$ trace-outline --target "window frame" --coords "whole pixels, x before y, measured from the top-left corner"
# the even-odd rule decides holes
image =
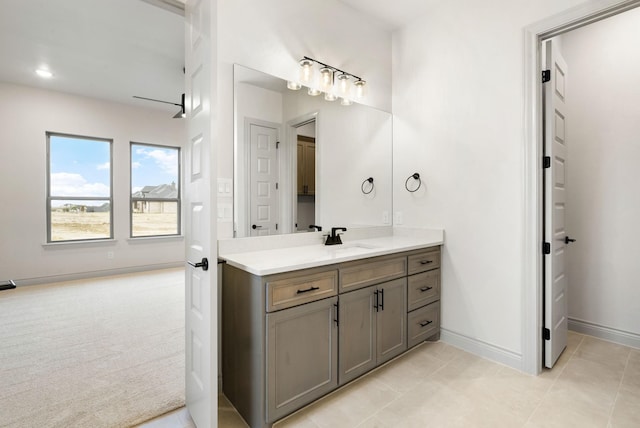
[[[114,224],[113,177],[113,139],[56,132],[46,131],[46,218],[47,222],[46,239],[48,244],[103,241],[114,239]],[[58,137],[71,138],[81,140],[89,140],[101,142],[105,142],[109,144],[109,197],[103,197],[55,196],[51,196],[51,137]],[[52,240],[52,227],[51,220],[52,200],[77,201],[92,201],[103,200],[109,202],[109,237],[57,240]]]
[[[182,236],[182,157],[182,151],[180,146],[172,146],[160,144],[146,143],[130,141],[129,150],[129,167],[130,171],[129,180],[129,238],[132,239],[158,238]],[[178,164],[177,177],[177,181],[176,185],[178,194],[176,198],[133,198],[133,145],[140,146],[144,146],[153,148],[177,150],[177,160]],[[142,235],[134,236],[133,231],[133,204],[138,201],[147,202],[177,202],[177,224],[176,233],[168,234]]]

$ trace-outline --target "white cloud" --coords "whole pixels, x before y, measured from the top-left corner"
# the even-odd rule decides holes
[[[97,165],[97,169],[100,170],[109,170],[110,168],[110,162],[105,162],[105,163]]]
[[[139,168],[141,165],[141,163],[139,162],[133,162],[132,164],[132,168],[135,169]]]
[[[51,174],[51,196],[63,196],[106,197],[110,196],[110,189],[108,185],[101,183],[89,183],[81,174],[60,172]]]
[[[173,150],[167,151],[159,149],[143,149],[141,148],[136,150],[136,154],[144,154],[146,158],[151,158],[155,163],[162,171],[172,175],[177,176],[178,172],[178,166],[177,151]]]

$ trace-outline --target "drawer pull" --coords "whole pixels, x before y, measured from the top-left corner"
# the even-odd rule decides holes
[[[421,260],[420,263],[421,265],[425,265],[433,263],[433,261],[431,260]]]
[[[424,327],[432,323],[434,321],[423,321],[418,324],[422,327]]]
[[[319,290],[319,287],[315,287],[313,286],[307,289],[301,290],[297,290],[297,294],[301,294],[317,290]]]
[[[432,287],[421,287],[420,290],[421,292],[425,292],[430,290],[434,288]]]

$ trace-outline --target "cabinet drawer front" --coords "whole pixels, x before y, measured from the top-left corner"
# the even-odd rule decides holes
[[[440,269],[436,269],[431,271],[416,274],[408,277],[408,310],[411,311],[420,307],[436,301],[440,299]]]
[[[408,274],[413,274],[430,270],[440,267],[440,252],[439,248],[438,248],[416,254],[408,256]]]
[[[436,302],[414,311],[413,311],[408,314],[408,346],[411,347],[418,344],[439,332],[440,326],[440,302]]]
[[[365,262],[361,262],[346,265],[339,270],[340,280],[340,292],[349,291],[365,287],[374,284],[402,277],[406,275],[407,269],[406,257],[400,257],[386,258],[381,258],[371,259]]]
[[[283,309],[337,295],[338,283],[338,275],[336,270],[322,272],[309,274],[304,274],[297,276],[267,281],[266,285],[267,289],[267,312]]]

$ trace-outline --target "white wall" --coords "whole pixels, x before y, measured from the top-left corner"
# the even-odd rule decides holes
[[[569,152],[567,171],[568,202],[566,223],[569,235],[578,240],[568,247],[569,317],[607,328],[640,335],[640,288],[638,284],[640,249],[638,242],[640,235],[640,194],[637,187],[640,182],[640,57],[640,9],[636,9],[562,35],[562,51],[569,68],[567,87],[567,137]]]
[[[224,179],[232,179],[233,172],[233,62],[285,79],[298,79],[298,61],[306,55],[335,66],[362,77],[367,81],[368,93],[365,103],[387,111],[391,109],[391,33],[376,24],[371,23],[355,10],[336,0],[273,0],[268,2],[251,0],[220,1],[218,5],[219,92],[218,101],[220,116],[218,177]],[[218,224],[219,238],[232,237],[231,223]]]
[[[523,320],[522,305],[524,170],[524,68],[524,27],[584,2],[580,0],[531,1],[521,0],[456,0],[437,2],[427,14],[394,33],[393,45],[394,181],[394,210],[402,212],[404,224],[408,226],[445,228],[446,240],[443,252],[442,325],[444,331],[497,351],[505,351],[515,359],[521,358]],[[404,189],[404,181],[413,172],[419,172],[423,178],[423,188],[412,195]]]
[[[184,261],[184,243],[181,239],[167,238],[129,241],[129,198],[130,180],[129,141],[176,146],[181,146],[184,135],[184,122],[170,118],[172,114],[163,111],[140,108],[21,86],[0,83],[0,117],[4,118],[0,133],[0,190],[3,202],[0,211],[0,279],[12,279],[33,282],[49,277],[91,273],[95,274],[110,270],[163,266],[168,263],[178,263]],[[114,233],[115,242],[61,244],[43,246],[46,242],[46,131],[113,139]],[[106,257],[109,251],[115,252],[113,260]]]

